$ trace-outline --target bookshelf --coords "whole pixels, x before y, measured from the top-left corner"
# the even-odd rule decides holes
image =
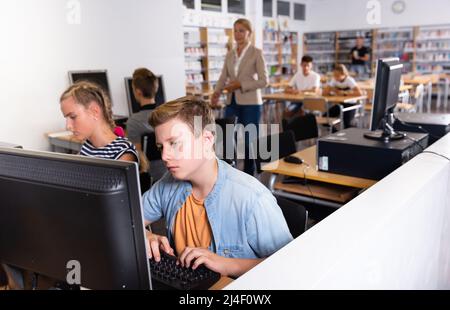
[[[315,71],[321,74],[325,74],[328,72],[332,71],[333,67],[336,62],[336,52],[337,48],[336,43],[336,32],[322,32],[318,33],[304,33],[304,55],[308,54],[313,57],[314,61],[314,71]]]
[[[207,94],[212,91],[220,76],[226,55],[232,44],[233,33],[232,29],[226,28],[200,27],[185,27],[184,34],[185,58],[186,92],[193,94]]]
[[[450,74],[450,25],[441,25],[439,26],[433,26],[421,27],[417,29],[417,35],[415,41],[415,51],[416,55],[415,60],[415,71],[421,73],[443,73]]]
[[[266,63],[271,83],[275,83],[290,79],[297,70],[298,63],[297,59],[298,49],[298,33],[286,31],[270,30],[267,29],[263,31],[263,53]]]
[[[437,26],[409,27],[382,29],[373,29],[346,31],[311,33],[304,33],[304,54],[310,54],[314,59],[316,71],[323,74],[331,71],[334,64],[337,63],[350,64],[349,52],[354,45],[357,34],[364,34],[366,46],[370,46],[372,50],[371,56],[372,70],[373,75],[375,71],[375,63],[378,58],[394,57],[398,57],[404,65],[404,73],[410,73],[435,74],[439,73],[446,74],[450,74],[450,25],[439,25]]]
[[[410,27],[406,28],[384,29],[374,30],[375,41],[373,51],[373,65],[378,58],[398,57],[404,65],[403,72],[405,73],[412,72],[414,67],[414,27]]]

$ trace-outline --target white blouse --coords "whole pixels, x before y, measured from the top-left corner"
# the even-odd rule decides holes
[[[237,51],[237,47],[234,48],[235,60],[234,68],[235,74],[236,78],[237,77],[240,64],[246,53],[250,45],[250,43],[248,43],[246,47],[242,50],[240,57],[238,55]]]

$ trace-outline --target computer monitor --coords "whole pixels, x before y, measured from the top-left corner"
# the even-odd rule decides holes
[[[365,138],[389,141],[390,140],[400,139],[404,137],[403,134],[395,132],[393,128],[393,111],[398,101],[399,92],[403,65],[400,63],[398,58],[386,58],[377,60],[376,81],[373,99],[373,104],[371,118],[370,132],[364,134]]]
[[[106,92],[110,99],[111,101],[111,95],[109,85],[107,74],[107,70],[87,70],[83,71],[70,71],[68,72],[69,76],[69,81],[71,85],[79,81],[87,81],[95,83],[102,87],[105,92]]]
[[[131,162],[89,158],[81,156],[21,150],[21,149],[0,148],[0,193],[2,200],[0,207],[0,263],[16,267],[69,284],[75,284],[66,281],[70,271],[79,273],[81,287],[92,289],[151,289],[149,265],[147,254],[140,195],[137,164]],[[72,269],[78,264],[79,270]]]
[[[132,88],[132,77],[126,77],[125,80],[125,87],[126,91],[129,110],[130,115],[134,113],[136,113],[140,111],[140,106],[135,97]],[[165,90],[163,80],[163,76],[161,75],[157,76],[158,80],[158,84],[159,86],[157,92],[155,96],[155,101],[157,106],[162,104],[166,102]]]

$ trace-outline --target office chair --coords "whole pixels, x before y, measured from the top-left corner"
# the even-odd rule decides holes
[[[269,136],[261,137],[255,140],[251,143],[250,150],[251,150],[250,154],[255,162],[257,172],[260,173],[262,172],[261,167],[261,163],[273,161],[287,156],[296,152],[296,146],[295,142],[294,133],[290,130]],[[272,141],[278,138],[279,144],[278,153],[272,151]],[[268,158],[263,158],[262,155],[268,155],[268,154],[272,155]],[[262,152],[267,152],[267,154],[263,154]]]
[[[305,232],[307,228],[308,212],[304,206],[292,201],[282,197],[276,195],[277,202],[282,211],[284,217],[287,223],[290,232],[295,239],[300,235]]]
[[[216,133],[216,152],[218,157],[231,165],[231,166],[236,167],[237,163],[236,137],[237,117],[230,117],[228,118],[220,118],[215,120],[216,125],[218,130],[220,128],[222,132],[222,136],[220,137]],[[232,149],[232,158],[228,158],[227,154],[231,152]]]
[[[412,100],[413,98],[413,102],[415,110],[421,113],[423,112],[423,108],[425,92],[425,85],[423,84],[419,84],[416,88]]]
[[[156,144],[156,137],[154,132],[152,132],[142,136],[141,139],[142,148],[144,153],[150,161],[159,160],[161,159],[161,153],[158,148]]]
[[[150,186],[155,182],[161,178],[167,171],[167,170],[163,162],[162,163],[161,153],[156,144],[156,137],[154,132],[143,135],[141,138],[142,148],[144,154],[149,161],[150,165],[149,176],[140,176],[143,178],[143,182],[148,185],[149,179],[150,175]]]
[[[303,101],[303,109],[317,115],[316,116],[316,122],[320,125],[329,127],[330,132],[331,134],[333,130],[333,126],[340,124],[340,129],[344,129],[343,126],[343,113],[342,109],[343,109],[342,105],[338,104],[335,109],[337,111],[337,117],[330,117],[330,110],[332,106],[326,99],[322,98],[305,98]]]
[[[318,130],[318,126],[317,124],[315,115],[311,114],[307,114],[303,116],[298,116],[291,119],[282,119],[282,125],[283,131],[287,131],[291,130],[294,134],[295,140],[296,142],[309,139],[316,138],[319,136]]]
[[[0,287],[6,286],[8,282],[7,280],[7,276],[1,264],[0,266]]]

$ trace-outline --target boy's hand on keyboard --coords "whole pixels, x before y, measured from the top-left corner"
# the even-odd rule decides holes
[[[155,234],[149,233],[147,233],[147,238],[150,246],[149,248],[149,252],[148,254],[150,259],[153,258],[157,262],[161,261],[160,260],[160,250],[161,250],[167,253],[167,254],[174,255],[174,251],[171,247],[167,238],[167,237]]]
[[[180,264],[184,267],[192,267],[190,268],[195,269],[203,264],[208,268],[223,275],[227,275],[227,271],[226,267],[228,260],[227,258],[220,256],[204,248],[192,248],[186,247],[182,254],[178,257]]]

